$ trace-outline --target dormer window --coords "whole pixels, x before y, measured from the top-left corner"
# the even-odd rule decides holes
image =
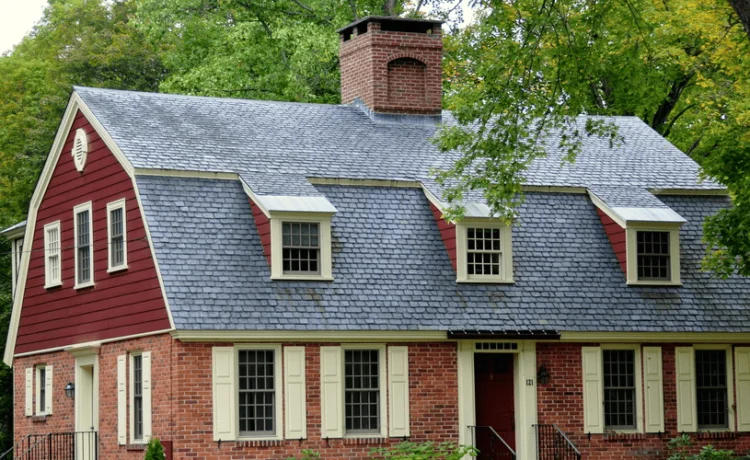
[[[636,231],[637,247],[637,271],[638,280],[670,280],[670,255],[669,232],[661,231]]]
[[[630,224],[625,230],[626,234],[627,268],[627,283],[635,285],[680,285],[679,227],[674,225],[655,226],[655,224]]]
[[[307,280],[332,280],[331,255],[331,215],[317,217],[313,214],[280,215],[272,213],[270,221],[271,225],[271,265],[272,279]]]
[[[511,228],[499,222],[489,219],[463,221],[456,224],[457,264],[457,282],[508,283],[513,282],[512,265],[511,234]]]
[[[312,275],[320,275],[320,232],[319,228],[320,224],[316,222],[282,222],[283,269],[285,275],[293,274]]]

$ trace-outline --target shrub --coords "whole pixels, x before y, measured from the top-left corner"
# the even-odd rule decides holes
[[[316,460],[321,458],[320,454],[317,452],[312,450],[306,449],[302,451],[302,456],[298,459],[301,460]],[[296,460],[296,457],[289,457],[284,460]]]
[[[166,460],[166,458],[163,446],[157,437],[152,437],[148,444],[145,455],[145,460]]]
[[[734,452],[729,450],[717,450],[711,445],[703,446],[698,454],[688,454],[693,445],[692,439],[688,435],[684,434],[669,441],[668,449],[674,452],[669,456],[669,460],[734,460]]]
[[[376,448],[371,451],[374,460],[382,459],[403,460],[461,460],[467,455],[474,457],[479,453],[474,447],[468,446],[457,446],[450,442],[438,444],[431,442],[421,443],[417,443],[405,441],[397,445],[386,448]]]

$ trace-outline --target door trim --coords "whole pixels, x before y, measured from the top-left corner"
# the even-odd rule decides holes
[[[75,386],[76,384],[74,427],[75,431],[91,431],[90,425],[85,427],[81,426],[81,418],[84,399],[80,393],[81,383],[85,377],[84,372],[87,372],[82,368],[87,367],[92,367],[92,393],[92,416],[94,431],[98,431],[99,427],[99,400],[98,355],[90,355],[76,357],[75,364]]]

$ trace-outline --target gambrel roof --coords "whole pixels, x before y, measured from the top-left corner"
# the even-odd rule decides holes
[[[530,190],[513,233],[515,283],[508,285],[458,284],[424,191],[407,185],[417,183],[438,198],[441,191],[430,178],[430,169],[447,167],[456,157],[456,153],[440,153],[431,141],[436,126],[377,122],[354,106],[288,103],[152,94],[76,87],[79,96],[132,165],[176,328],[194,330],[525,330],[600,331],[741,332],[750,330],[750,283],[746,278],[715,279],[699,270],[705,249],[701,241],[703,218],[730,204],[721,184],[701,180],[698,165],[635,117],[614,117],[625,143],[610,148],[608,139],[587,138],[575,164],[564,164],[555,138],[549,140],[549,157],[535,162],[527,173],[528,186],[556,187],[553,191]],[[257,199],[285,197],[323,197],[337,211],[332,220],[334,281],[272,281],[247,195]],[[668,210],[686,221],[681,230],[682,287],[628,287],[591,198],[579,189],[587,189],[614,209],[644,208]],[[321,185],[321,178],[392,181],[379,188],[349,183]],[[236,174],[238,181],[187,177],[187,172]],[[443,113],[443,122],[452,123],[450,114]]]

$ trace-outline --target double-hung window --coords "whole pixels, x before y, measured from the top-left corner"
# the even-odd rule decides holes
[[[513,282],[511,236],[511,228],[499,222],[487,219],[479,220],[469,220],[456,224],[456,240],[457,282],[469,282],[498,283]]]
[[[626,234],[626,274],[628,284],[639,285],[680,285],[680,274],[679,227],[674,224],[660,226],[641,224],[629,224],[625,230]]]
[[[45,288],[49,288],[61,285],[61,243],[60,220],[44,225],[45,266]]]
[[[258,349],[248,350],[240,349],[238,353],[238,372],[239,434],[242,438],[246,436],[273,435],[276,431],[278,402],[276,397],[278,384],[277,379],[275,350]]]
[[[152,432],[152,416],[151,412],[152,390],[152,353],[148,351],[135,351],[117,357],[117,422],[118,444],[123,445],[130,443],[135,444],[141,444],[146,443],[150,440]]]
[[[671,281],[670,242],[670,233],[667,231],[637,231],[636,235],[637,241],[637,264],[638,280],[656,281],[661,280]]]
[[[320,224],[316,222],[282,222],[283,274],[320,275]]]
[[[727,350],[695,350],[695,377],[696,387],[697,421],[699,429],[728,428],[729,410],[728,395]]]
[[[74,207],[74,228],[75,250],[75,289],[92,286],[94,283],[93,244],[92,203],[88,202]]]
[[[131,409],[132,439],[136,442],[143,442],[143,356],[140,354],[131,355],[131,388],[132,400]]]
[[[126,211],[125,198],[117,201],[107,204],[108,246],[108,271],[110,272],[127,269],[127,251],[126,224],[127,218]]]
[[[611,429],[626,429],[633,430],[637,429],[636,420],[636,389],[635,366],[635,350],[608,350],[603,350],[603,379],[605,427]]]
[[[380,378],[380,350],[346,350],[344,355],[345,401],[345,428],[347,433],[380,433],[380,421],[382,416],[380,406],[381,393]]]
[[[37,380],[36,381],[37,388],[36,409],[36,414],[46,414],[46,405],[47,393],[46,395],[47,379],[46,366],[40,365],[36,367]]]
[[[53,412],[53,401],[54,397],[53,388],[53,365],[41,364],[26,369],[26,393],[25,416],[42,415],[51,415]]]

